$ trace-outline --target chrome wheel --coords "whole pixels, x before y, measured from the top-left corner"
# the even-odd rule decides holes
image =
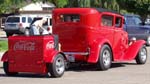
[[[51,62],[48,67],[48,69],[51,75],[51,77],[60,77],[64,74],[65,68],[65,63],[64,56],[61,54],[57,54],[59,55],[56,55],[54,60],[52,64]]]
[[[102,70],[106,70],[110,68],[111,67],[112,57],[112,53],[110,47],[107,45],[103,45],[100,51],[99,59],[97,63],[98,67],[98,69]]]
[[[145,46],[143,46],[139,51],[137,57],[136,55],[136,60],[137,64],[145,64],[147,60],[147,51]]]
[[[150,46],[150,36],[148,36],[147,39],[147,46]]]
[[[140,54],[141,58],[142,61],[146,61],[147,57],[147,53],[145,48],[142,48],[139,54]]]
[[[65,67],[64,58],[63,60],[60,56],[58,59],[57,57],[56,64],[56,70],[58,74],[62,74],[64,71]]]
[[[111,56],[109,51],[108,50],[104,50],[102,57],[103,57],[103,62],[105,66],[108,66],[109,65],[111,61],[111,57],[109,56]]]

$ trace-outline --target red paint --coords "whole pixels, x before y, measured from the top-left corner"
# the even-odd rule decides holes
[[[26,72],[43,73],[47,73],[47,70],[46,63],[52,63],[55,56],[59,53],[58,51],[54,49],[54,40],[53,36],[49,35],[50,36],[13,36],[8,38],[9,48],[9,50],[3,55],[2,60],[3,61],[8,61],[9,63],[9,71],[12,72]]]

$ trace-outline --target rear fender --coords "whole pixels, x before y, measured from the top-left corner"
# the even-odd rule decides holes
[[[97,63],[97,62],[99,58],[100,50],[102,46],[102,45],[106,44],[110,46],[111,49],[111,47],[110,42],[106,39],[99,39],[95,41],[91,44],[93,45],[90,45],[90,52],[88,60],[89,63]]]
[[[1,59],[1,61],[6,62],[8,61],[8,51],[6,51],[3,55]]]
[[[50,54],[46,57],[45,57],[44,61],[47,63],[53,63],[53,62],[55,58],[55,56],[59,55],[57,54],[62,54],[66,60],[66,57],[65,56],[62,52],[58,52],[57,50],[55,50],[50,53],[52,54]]]
[[[123,57],[124,57],[124,60],[131,60],[135,59],[135,58],[137,55],[142,46],[145,45],[146,42],[143,40],[139,40],[135,42],[130,46],[129,47],[126,51]]]

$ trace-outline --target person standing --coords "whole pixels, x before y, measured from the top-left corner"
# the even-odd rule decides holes
[[[31,24],[30,33],[30,35],[40,35],[49,34],[47,30],[43,28],[43,24],[47,22],[47,18],[43,17],[45,18],[43,18],[40,20],[38,20]]]

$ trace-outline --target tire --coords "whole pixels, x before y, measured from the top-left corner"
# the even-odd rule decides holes
[[[56,77],[60,77],[64,74],[65,68],[65,63],[63,55],[59,54],[55,57],[55,58],[53,62],[54,63],[49,64],[48,69],[48,70],[51,75],[51,77],[58,78]]]
[[[142,46],[138,53],[136,57],[136,63],[139,64],[145,64],[147,60],[147,51],[145,46]]]
[[[98,69],[104,71],[104,70],[108,70],[111,66],[112,60],[112,53],[110,47],[107,45],[103,45],[100,51],[99,59],[97,65],[98,65]]]
[[[148,36],[146,40],[146,45],[149,46],[150,46],[150,36]]]
[[[13,76],[19,74],[16,72],[9,72],[9,67],[7,66],[9,66],[8,62],[3,62],[4,73],[5,71],[6,75],[11,76]]]

